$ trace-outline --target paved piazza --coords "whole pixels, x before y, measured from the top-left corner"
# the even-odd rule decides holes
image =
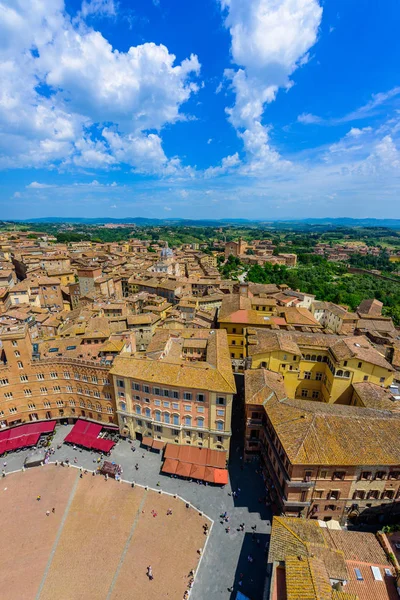
[[[27,452],[13,453],[5,458],[7,475],[0,483],[0,512],[2,527],[2,560],[0,564],[0,587],[7,600],[77,600],[82,598],[103,600],[120,600],[143,597],[147,599],[182,599],[189,582],[189,572],[199,566],[190,598],[194,600],[234,598],[238,589],[254,600],[261,600],[265,573],[265,548],[270,532],[270,516],[261,502],[262,482],[253,464],[242,467],[238,451],[232,458],[230,469],[231,484],[220,488],[160,475],[161,455],[141,449],[138,443],[120,440],[113,450],[110,459],[122,465],[124,484],[87,474],[80,478],[80,469],[49,465],[15,473],[22,465]],[[68,458],[89,471],[96,468],[98,454],[63,445],[51,458],[58,461]],[[72,426],[57,426],[54,447],[64,439]],[[229,514],[229,533],[218,517],[225,511]],[[207,539],[202,530],[206,522],[210,522],[211,532]],[[154,579],[150,582],[145,572],[148,565],[152,566]],[[168,494],[175,494],[199,509],[187,508],[186,503]],[[241,491],[236,499],[231,496],[232,488]],[[245,532],[238,531],[238,524],[245,522]],[[198,551],[206,545],[200,562]],[[255,558],[252,564],[247,559],[249,553]],[[253,540],[252,529],[255,525],[257,536]],[[133,480],[136,484],[133,490],[130,484]]]

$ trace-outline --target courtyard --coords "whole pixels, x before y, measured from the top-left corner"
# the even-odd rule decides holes
[[[123,466],[122,483],[87,474],[80,478],[79,469],[50,465],[35,468],[17,475],[10,472],[21,470],[27,452],[12,453],[3,459],[7,476],[2,481],[0,509],[3,524],[10,521],[16,530],[7,534],[5,547],[10,547],[20,536],[17,530],[23,531],[24,547],[8,554],[6,566],[1,568],[0,581],[4,590],[9,576],[15,583],[15,566],[32,564],[24,576],[18,577],[30,591],[13,597],[39,600],[60,597],[72,600],[80,597],[81,585],[85,585],[85,597],[105,599],[136,597],[134,590],[142,590],[146,584],[146,598],[183,598],[189,571],[199,566],[190,598],[194,600],[234,598],[239,590],[253,600],[261,600],[266,570],[265,550],[269,537],[271,516],[263,501],[264,489],[256,464],[243,465],[239,451],[233,453],[229,467],[230,483],[223,488],[201,484],[160,474],[161,455],[142,449],[137,441],[120,440],[112,451],[110,459]],[[97,467],[98,453],[74,448],[65,444],[52,455],[52,461],[69,460],[75,466],[92,471]],[[53,443],[55,449],[72,427],[59,425]],[[202,528],[208,518],[212,526],[201,561],[197,551],[204,546],[206,539]],[[155,577],[149,588],[145,569],[151,563]],[[47,518],[46,511],[53,509],[56,494],[60,507]],[[221,522],[220,515],[226,512],[230,522]],[[69,590],[70,595],[58,595],[61,588]],[[166,494],[181,496],[183,502]],[[9,499],[14,495],[19,498],[18,503]],[[39,493],[42,497],[39,502],[34,500]],[[245,525],[244,531],[238,530],[241,523]],[[186,502],[197,508],[186,508]],[[167,516],[166,511],[171,508],[172,515]],[[156,511],[157,517],[152,516],[151,510]]]

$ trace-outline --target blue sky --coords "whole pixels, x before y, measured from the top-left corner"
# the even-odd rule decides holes
[[[400,6],[397,1],[353,0],[203,0],[199,2],[159,0],[0,0],[0,187],[1,219],[54,216],[119,217],[250,218],[269,219],[334,216],[399,218],[400,126],[399,30]]]

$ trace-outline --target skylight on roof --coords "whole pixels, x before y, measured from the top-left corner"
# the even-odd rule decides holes
[[[363,577],[360,570],[361,569],[355,568],[355,572],[357,580],[362,581],[363,581]]]
[[[383,581],[383,578],[380,570],[379,567],[375,566],[371,566],[371,570],[376,581]]]

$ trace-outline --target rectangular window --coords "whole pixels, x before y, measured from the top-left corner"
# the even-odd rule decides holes
[[[382,575],[380,571],[379,567],[375,566],[371,566],[371,570],[374,578],[376,581],[383,581]]]
[[[179,399],[179,392],[177,391],[173,391],[172,394],[173,394],[173,398],[175,399]]]
[[[54,379],[58,378],[58,376],[57,372],[51,372],[50,375],[51,378]]]
[[[204,402],[205,399],[205,395],[203,394],[197,394],[197,401],[202,402]]]
[[[304,374],[304,379],[309,380],[311,379],[311,372],[309,371],[305,371]]]
[[[163,396],[165,397],[169,397],[169,390],[165,389],[163,391]]]
[[[146,393],[150,393],[150,390],[149,386],[145,385],[143,385],[143,391]]]
[[[314,399],[318,399],[319,397],[319,391],[315,390],[313,390],[312,393],[312,398]]]
[[[217,405],[225,405],[225,398],[223,397],[217,397],[217,402],[216,400]]]
[[[32,395],[32,393],[31,389],[24,389],[24,394],[27,398],[28,397]]]
[[[301,392],[301,396],[304,397],[308,397],[308,390],[306,389],[302,389]]]
[[[29,381],[28,380],[28,376],[26,375],[21,375],[20,377],[20,381],[23,382]]]
[[[38,373],[37,376],[37,380],[44,380],[45,378],[43,373]]]
[[[21,369],[23,368],[23,363],[20,361],[18,361],[17,364],[18,368]]]
[[[185,405],[184,408],[185,411],[191,411],[191,405]]]
[[[321,381],[323,376],[323,373],[321,372],[317,372],[316,375],[316,379],[317,381]]]
[[[153,389],[153,394],[159,396],[160,394],[160,388],[156,387],[154,388]]]
[[[356,577],[358,581],[363,581],[363,577],[359,568],[356,568],[354,569]]]
[[[183,396],[184,398],[184,400],[191,400],[192,398],[192,394],[189,392],[184,392]]]
[[[178,410],[179,408],[179,404],[177,403],[172,403],[172,407],[174,410]]]
[[[198,408],[197,406],[197,412],[200,413],[204,413],[204,408],[203,406],[199,406]]]
[[[120,387],[124,388],[124,380],[118,379],[117,380],[117,386]]]
[[[169,401],[165,401],[164,400],[163,405],[165,408],[169,408],[170,407],[170,403]]]
[[[161,406],[161,401],[157,399],[155,400],[154,401],[154,405],[157,406]]]

